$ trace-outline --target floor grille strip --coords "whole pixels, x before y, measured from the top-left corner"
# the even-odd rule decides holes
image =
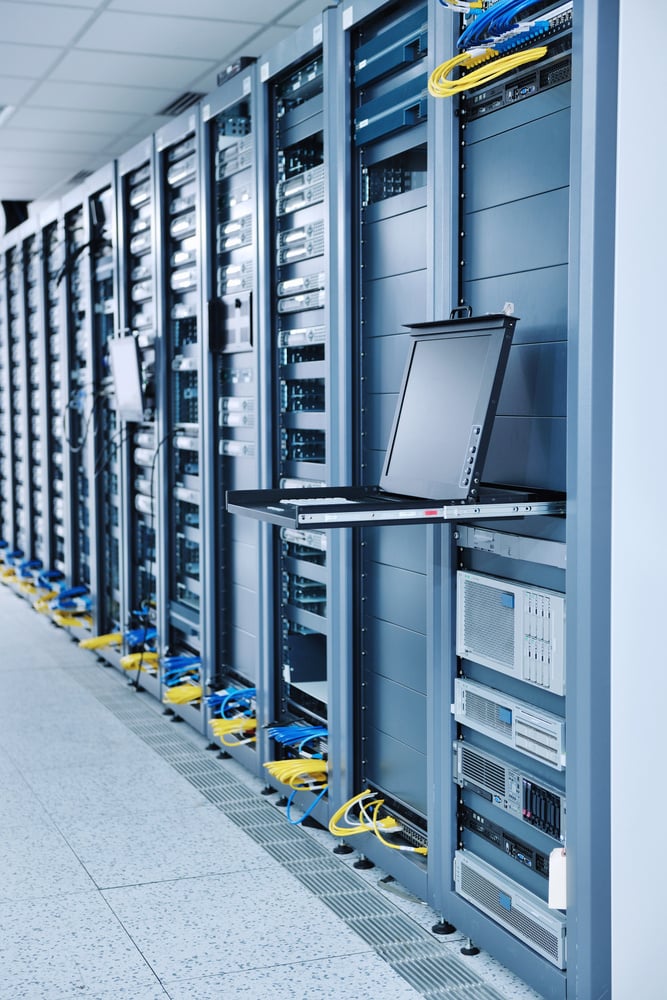
[[[167,720],[136,699],[136,693],[116,687],[117,671],[73,669],[71,675],[135,735],[150,747],[205,797],[336,914],[419,994],[431,1000],[504,1000],[502,995],[486,984],[459,959],[444,952],[442,943],[393,906],[323,847],[298,827],[290,825],[276,807],[257,799],[257,793],[229,774],[180,730],[166,729]]]

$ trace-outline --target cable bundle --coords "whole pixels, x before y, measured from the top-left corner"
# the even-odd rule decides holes
[[[184,683],[175,685],[166,691],[163,699],[164,703],[171,704],[185,704],[200,701],[203,694],[203,690],[199,684],[191,681],[187,681]]]
[[[396,850],[426,855],[427,848],[392,843],[383,835],[387,833],[395,834],[401,832],[403,828],[396,818],[389,816],[380,819],[379,812],[385,801],[370,789],[354,796],[341,806],[332,817],[329,823],[329,830],[334,836],[347,837],[363,833],[373,833],[385,846]],[[358,807],[358,815],[354,814],[354,807]],[[346,825],[340,825],[341,818]]]
[[[429,79],[428,88],[431,96],[447,98],[484,85],[523,65],[536,61],[544,57],[548,50],[544,45],[513,53],[509,50],[524,44],[550,31],[551,23],[548,18],[523,22],[516,20],[527,8],[539,6],[534,0],[499,0],[486,9],[477,12],[458,39],[458,48],[463,51],[435,68]],[[458,12],[467,13],[476,5],[440,0],[441,5]],[[465,72],[456,81],[449,78],[457,67]]]
[[[256,742],[256,718],[240,715],[234,718],[214,718],[208,721],[214,734],[224,746],[232,747]],[[233,735],[237,738],[231,740],[226,738]]]
[[[146,672],[155,673],[159,663],[159,654],[155,651],[132,652],[125,655],[120,658],[120,665],[123,670],[129,671],[136,670],[142,672]]]
[[[207,705],[222,718],[228,719],[237,717],[239,714],[253,718],[255,714],[255,701],[257,694],[256,686],[242,689],[229,688],[223,691],[213,693],[206,698]]]
[[[90,637],[79,641],[79,647],[87,649],[97,649],[120,645],[123,639],[123,634],[119,632],[114,632]]]
[[[328,739],[327,727],[320,726],[309,726],[305,724],[297,723],[296,724],[278,727],[271,727],[267,730],[269,737],[284,746],[292,748],[302,757],[321,759],[324,755],[311,749],[310,751],[306,749],[311,742]]]
[[[286,814],[289,823],[293,825],[300,825],[309,816],[326,793],[328,786],[328,764],[324,760],[312,758],[307,760],[298,758],[285,760],[266,762],[264,766],[272,776],[282,783],[288,785],[292,790],[287,802]],[[298,819],[292,819],[291,809],[295,796],[300,791],[317,791],[318,793],[303,815]]]

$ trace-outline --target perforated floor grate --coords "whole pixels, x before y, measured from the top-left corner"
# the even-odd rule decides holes
[[[431,1000],[505,1000],[502,994],[486,984],[460,960],[444,951],[444,945],[381,896],[347,866],[299,828],[286,822],[284,814],[268,803],[257,799],[257,794],[224,770],[221,765],[177,728],[167,728],[169,722],[139,700],[134,692],[113,685],[118,676],[114,670],[72,670],[72,675],[132,732],[156,752],[228,818],[240,828],[336,914],[419,994]]]

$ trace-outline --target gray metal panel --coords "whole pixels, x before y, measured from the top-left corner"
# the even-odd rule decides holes
[[[245,587],[253,591],[258,590],[258,576],[259,572],[256,563],[257,553],[256,546],[248,545],[244,543],[238,543],[234,545],[234,562],[235,568],[234,583],[242,587]]]
[[[520,343],[550,341],[565,339],[567,330],[567,283],[568,269],[566,263],[542,269],[536,269],[513,274],[509,280],[507,275],[470,280],[466,277],[464,288],[465,299],[476,315],[499,311],[509,298],[514,305],[516,315],[521,319],[517,324],[513,340],[514,347]]]
[[[375,729],[409,746],[421,754],[426,754],[426,701],[424,693],[392,680],[377,675],[373,680],[372,692],[366,703],[366,729]]]
[[[369,628],[371,616],[383,620],[388,620],[406,628],[423,633],[426,629],[426,612],[425,603],[426,579],[424,575],[393,567],[377,565],[367,585],[366,594],[366,609],[369,620]]]
[[[367,447],[380,451],[385,450],[391,432],[398,394],[386,393],[387,394],[368,395],[365,401],[366,416],[365,425],[365,442]]]
[[[401,386],[403,373],[408,352],[408,344],[409,334],[404,333],[368,338],[366,350],[368,369],[366,381],[368,393],[387,392],[399,394]]]
[[[424,533],[413,526],[391,526],[379,531],[368,531],[365,537],[366,555],[369,563],[374,562],[401,567],[419,573],[423,573],[426,559],[426,537]]]
[[[257,595],[255,590],[246,588],[236,583],[232,587],[228,598],[229,614],[235,626],[250,634],[255,634],[257,625],[256,614]]]
[[[376,783],[393,796],[407,803],[412,808],[425,816],[427,808],[426,770],[426,757],[411,747],[387,734],[368,726],[365,732],[364,752],[365,764],[363,770],[364,778],[371,783]]]
[[[564,418],[529,418],[502,416],[496,418],[483,474],[484,481],[556,490],[565,489],[566,436],[566,422]]]
[[[468,214],[465,221],[466,238],[464,242],[464,253],[466,260],[466,279],[482,278],[563,264],[568,260],[568,190],[564,188],[508,204]],[[506,285],[511,291],[511,281]]]
[[[423,269],[403,274],[398,274],[365,282],[366,314],[368,318],[365,322],[370,328],[367,335],[374,337],[394,336],[406,324],[423,321],[427,318],[426,299],[427,270]]]
[[[367,279],[371,279],[402,274],[406,272],[421,270],[426,267],[426,242],[425,238],[426,208],[417,210],[369,224],[367,232],[367,240],[370,250],[366,258]]]
[[[244,631],[235,626],[229,632],[230,656],[230,667],[238,672],[250,681],[257,682],[259,676],[256,652],[257,639],[255,635]]]
[[[466,123],[466,139],[468,143],[480,140],[523,125],[528,118],[533,119],[552,114],[570,106],[571,95],[570,83],[566,83],[561,86],[544,91],[527,101],[521,101],[503,108],[500,112],[484,116]]]
[[[517,155],[517,130],[506,131],[484,141],[483,156],[476,156],[474,148],[468,150],[465,184],[466,200],[476,211],[540,194],[546,191],[569,186],[569,107],[554,114],[525,124],[521,128],[521,155]],[[471,138],[468,131],[467,142]]]
[[[423,634],[404,628],[391,622],[375,620],[368,631],[365,649],[365,659],[374,674],[388,678],[420,692],[426,692],[426,639]],[[375,534],[384,534],[382,530]]]
[[[497,412],[498,416],[515,416],[564,417],[566,413],[566,372],[567,356],[566,343],[559,343],[516,346],[511,350]]]

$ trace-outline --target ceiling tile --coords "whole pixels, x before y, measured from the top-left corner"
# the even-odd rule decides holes
[[[28,155],[30,159],[44,155],[49,155],[50,150],[61,150],[65,144],[70,151],[85,153],[96,152],[101,146],[109,142],[110,136],[105,134],[80,132],[69,134],[64,138],[61,130],[48,131],[39,131],[1,127],[0,132],[0,149],[10,149],[31,151]]]
[[[218,60],[221,53],[239,45],[247,37],[257,31],[256,25],[241,22],[142,15],[128,13],[104,11],[79,39],[77,47],[83,49],[98,49],[126,53],[144,53],[164,56],[201,58]]]
[[[108,6],[110,10],[151,14],[178,15],[196,18],[229,19],[229,4],[222,3],[218,0],[188,0],[187,9],[184,10],[183,0],[112,0]],[[243,0],[242,13],[244,20],[263,24],[279,18],[284,11],[295,6],[295,0]]]
[[[200,60],[190,59],[173,59],[154,56],[145,56],[100,52],[82,51],[78,49],[68,53],[52,74],[54,79],[62,80],[114,84],[120,81],[141,87],[162,87],[181,90],[186,88],[193,78],[213,67]]]
[[[94,14],[89,10],[62,6],[44,7],[38,10],[30,5],[26,6],[21,0],[0,0],[0,19],[2,40],[6,43],[11,42],[52,45],[68,45]]]
[[[179,89],[140,88],[135,86],[115,86],[110,84],[76,83],[48,80],[39,86],[26,102],[27,107],[38,106],[56,108],[81,109],[93,111],[102,111],[131,112],[143,115],[152,114],[178,97],[183,92]],[[2,78],[0,76],[0,103],[3,91]]]
[[[12,114],[11,123],[12,129],[59,130],[66,132],[94,132],[112,134],[126,131],[139,122],[142,116],[125,113],[111,112],[97,112],[72,109],[59,109],[24,107]]]
[[[18,45],[6,44],[0,41],[0,65],[4,74],[11,76],[22,76],[34,79],[43,76],[59,56],[60,48],[48,46]]]
[[[27,92],[35,85],[33,80],[18,77],[6,76],[0,76],[0,105],[15,104],[24,99]]]
[[[56,166],[65,169],[70,167],[75,168],[80,164],[82,154],[76,151],[50,150],[48,154],[49,162]],[[5,166],[26,165],[26,151],[22,149],[0,149],[0,177],[2,176]],[[29,162],[35,162],[35,157],[30,155]]]

